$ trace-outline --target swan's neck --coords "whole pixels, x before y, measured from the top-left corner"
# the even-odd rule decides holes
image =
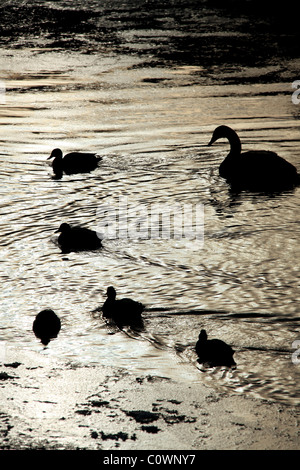
[[[235,132],[231,130],[231,132],[227,135],[230,145],[230,151],[228,155],[230,157],[237,157],[240,155],[241,151],[241,144],[240,140],[238,136]]]

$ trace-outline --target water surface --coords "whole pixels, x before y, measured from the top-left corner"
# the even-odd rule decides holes
[[[56,357],[66,364],[107,364],[181,380],[208,381],[211,385],[254,396],[290,403],[299,403],[300,364],[292,363],[293,342],[299,339],[299,189],[275,195],[248,193],[232,194],[224,180],[219,177],[218,167],[229,148],[225,140],[207,148],[212,132],[218,124],[230,125],[240,134],[244,148],[275,150],[300,170],[299,107],[292,103],[292,82],[298,78],[299,62],[294,46],[295,32],[275,17],[254,22],[254,11],[237,11],[236,15],[204,2],[190,2],[186,9],[174,2],[149,3],[147,13],[135,2],[71,2],[32,1],[7,3],[3,10],[3,29],[0,45],[1,79],[7,89],[1,100],[0,223],[1,245],[1,305],[0,309],[2,349],[28,350]],[[104,239],[101,251],[62,255],[53,240],[54,232],[63,221],[97,228],[102,207],[116,207],[125,196],[132,211],[140,205],[150,213],[154,205],[204,205],[204,241],[169,238]],[[133,297],[145,304],[145,331],[140,335],[111,330],[94,310],[104,302],[106,287],[114,284],[119,296]],[[202,373],[197,368],[194,346],[201,328],[206,328],[209,336],[223,339],[234,346],[237,369],[233,371],[213,370]],[[64,176],[62,180],[54,180],[47,158],[56,146],[65,153],[76,150],[100,153],[104,157],[99,168],[89,175]],[[52,307],[61,318],[62,330],[45,351],[31,331],[33,319],[40,309]],[[254,62],[253,53],[259,40],[261,46]]]

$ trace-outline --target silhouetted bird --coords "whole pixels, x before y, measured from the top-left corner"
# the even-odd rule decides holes
[[[63,158],[63,155],[61,149],[57,148],[52,151],[50,156],[48,159],[54,158],[52,165],[53,171],[56,179],[61,179],[63,175],[63,171],[66,174],[86,173],[90,172],[96,168],[99,162],[102,158],[96,154],[90,153],[86,153],[74,152],[66,154]]]
[[[241,153],[241,142],[236,132],[229,127],[223,125],[216,128],[208,145],[212,145],[217,140],[221,138],[228,138],[230,145],[230,152],[221,164],[219,168],[219,174],[231,185],[233,190],[246,190],[267,192],[280,191],[290,189],[300,184],[300,176],[293,165],[272,151],[256,150]]]
[[[97,232],[83,227],[78,227],[76,226],[72,227],[67,223],[62,223],[57,231],[57,232],[61,232],[57,240],[62,252],[63,253],[67,253],[79,251],[95,250],[102,246],[101,240],[98,235]]]
[[[139,302],[133,300],[128,298],[124,298],[116,300],[116,293],[115,288],[111,286],[107,288],[107,298],[102,307],[103,317],[108,318],[113,320],[120,329],[124,326],[139,327],[143,327],[143,320],[141,314],[144,309],[144,305]]]
[[[199,336],[195,349],[198,356],[198,362],[212,366],[225,366],[229,367],[237,365],[236,364],[233,358],[234,351],[231,347],[221,340],[215,339],[208,340],[206,331],[202,329]]]
[[[56,338],[61,328],[61,323],[59,317],[50,309],[46,309],[38,313],[33,323],[32,329],[38,339],[39,338],[44,345],[47,345],[51,339]]]

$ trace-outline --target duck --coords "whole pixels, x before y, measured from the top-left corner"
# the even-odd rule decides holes
[[[221,164],[219,168],[219,174],[231,185],[232,189],[239,191],[244,190],[263,192],[275,192],[292,189],[296,186],[300,184],[300,176],[294,166],[283,158],[277,155],[275,152],[262,150],[254,150],[241,153],[241,142],[239,137],[233,129],[225,125],[221,125],[216,128],[208,145],[211,146],[213,143],[222,138],[227,138],[230,145],[230,152]]]
[[[54,179],[61,179],[64,173],[68,175],[72,174],[81,173],[87,173],[93,171],[98,166],[98,162],[103,159],[95,153],[91,153],[73,152],[67,154],[63,157],[62,149],[56,148],[52,150],[51,154],[48,158],[48,160],[53,158],[52,167],[54,174]]]
[[[142,313],[145,308],[143,304],[137,301],[128,298],[116,299],[116,291],[113,286],[109,286],[106,292],[107,298],[104,303],[102,309],[103,317],[109,319],[113,320],[116,325],[121,329],[125,326],[136,327],[142,327],[143,325]]]
[[[33,323],[32,329],[36,337],[40,339],[42,344],[47,345],[50,341],[52,339],[56,338],[61,328],[61,322],[59,318],[53,310],[49,309],[45,309],[37,314]]]
[[[206,330],[201,329],[195,348],[196,352],[198,356],[198,362],[207,365],[211,367],[218,366],[224,366],[231,367],[236,365],[236,364],[233,358],[234,350],[227,344],[223,341],[218,339],[214,339],[208,340]]]
[[[81,251],[94,250],[98,249],[102,247],[102,241],[99,237],[97,232],[84,227],[76,226],[70,226],[67,222],[63,222],[55,233],[60,232],[57,241],[61,249],[62,253],[67,253]]]

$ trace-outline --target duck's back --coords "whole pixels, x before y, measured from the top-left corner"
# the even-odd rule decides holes
[[[47,344],[51,339],[56,337],[59,332],[61,327],[61,323],[59,318],[51,309],[47,309],[40,312],[36,317],[33,323],[33,327],[32,328],[36,336],[42,340],[43,344]]]
[[[196,352],[199,357],[199,361],[203,363],[208,363],[213,366],[219,366],[223,365],[228,366],[235,365],[235,361],[233,359],[234,350],[227,344],[223,341],[218,339],[211,339],[213,340],[201,341],[196,342]]]
[[[63,252],[66,253],[73,251],[79,251],[92,250],[100,248],[102,244],[100,239],[95,231],[82,227],[72,227],[69,231],[65,233],[61,233],[58,238],[58,242]]]
[[[87,153],[72,152],[67,154],[63,157],[62,163],[63,171],[67,174],[71,174],[85,172],[89,172],[93,170],[97,167],[98,163],[101,159],[101,157],[95,155],[97,154]]]
[[[125,312],[129,315],[130,314],[133,316],[137,316],[141,314],[144,308],[143,304],[141,303],[128,298],[121,298],[123,299],[116,300],[117,308],[124,311]]]
[[[116,324],[121,327],[126,325],[131,326],[138,326],[142,324],[142,318],[141,314],[145,307],[141,303],[128,298],[121,298],[123,299],[113,300],[107,299],[104,304],[102,308],[103,314],[104,317],[113,319]]]

